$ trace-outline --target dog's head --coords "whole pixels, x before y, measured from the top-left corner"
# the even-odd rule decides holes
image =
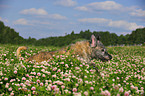
[[[90,45],[92,49],[92,55],[91,53],[92,58],[97,59],[99,59],[103,61],[107,61],[112,59],[112,56],[109,54],[108,53],[106,50],[105,46],[103,44],[100,40],[100,36],[99,36],[96,38],[93,34],[91,37],[91,41]]]

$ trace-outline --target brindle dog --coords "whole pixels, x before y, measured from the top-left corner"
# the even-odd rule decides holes
[[[46,61],[51,58],[54,56],[52,55],[59,54],[71,55],[70,54],[78,55],[82,58],[84,59],[89,63],[91,59],[99,59],[103,61],[107,61],[112,59],[112,56],[107,52],[105,47],[100,40],[100,39],[99,35],[96,40],[96,38],[93,34],[91,37],[91,42],[87,41],[79,41],[74,44],[72,44],[66,47],[56,51],[45,52],[41,52],[28,58],[25,60],[26,62],[34,60],[37,62]],[[25,46],[21,46],[23,47],[19,47],[17,50],[17,58],[19,58],[21,56],[20,53],[21,50],[25,50],[28,48]],[[92,65],[97,69],[94,64],[90,63]]]

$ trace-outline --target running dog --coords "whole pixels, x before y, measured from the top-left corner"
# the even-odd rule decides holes
[[[89,63],[91,59],[99,59],[103,61],[107,61],[112,59],[112,56],[109,54],[108,53],[106,50],[105,46],[103,44],[100,40],[100,36],[97,37],[97,38],[93,35],[92,34],[91,39],[90,43],[89,41],[79,41],[74,44],[72,44],[66,47],[56,51],[44,52],[37,53],[37,54],[30,57],[25,60],[26,62],[34,60],[37,62],[47,61],[49,59],[53,57],[53,55],[58,54],[72,55],[70,54],[78,55]],[[17,51],[17,58],[19,58],[21,56],[20,51],[22,50],[26,50],[27,48],[26,46],[22,46],[18,48]],[[94,65],[93,65],[94,67],[96,66]]]

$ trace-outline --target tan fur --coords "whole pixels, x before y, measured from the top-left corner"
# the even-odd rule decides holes
[[[91,49],[90,45],[88,41],[82,41],[80,42],[76,42],[75,44],[71,44],[71,45],[61,49],[57,51],[47,52],[41,52],[28,58],[25,60],[26,62],[34,60],[37,62],[46,61],[51,58],[54,56],[52,55],[59,54],[71,55],[70,54],[78,55],[86,60],[87,60],[91,59],[92,47]],[[21,50],[25,47],[23,46],[21,47],[20,47],[16,50],[19,50],[17,54],[17,56],[20,56],[20,50]]]
[[[76,42],[75,44],[71,45],[70,51],[71,50],[73,50],[72,54],[74,54],[78,55],[83,58],[87,60],[90,59],[90,56],[92,52],[92,47],[91,49],[90,45],[88,41],[82,41],[80,42]]]
[[[16,54],[17,58],[19,58],[21,56],[20,51],[23,50],[27,50],[27,47],[26,46],[22,46],[18,48]]]

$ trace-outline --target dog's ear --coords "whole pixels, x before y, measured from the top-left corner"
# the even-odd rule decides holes
[[[93,34],[91,37],[91,47],[96,47],[96,38]]]

